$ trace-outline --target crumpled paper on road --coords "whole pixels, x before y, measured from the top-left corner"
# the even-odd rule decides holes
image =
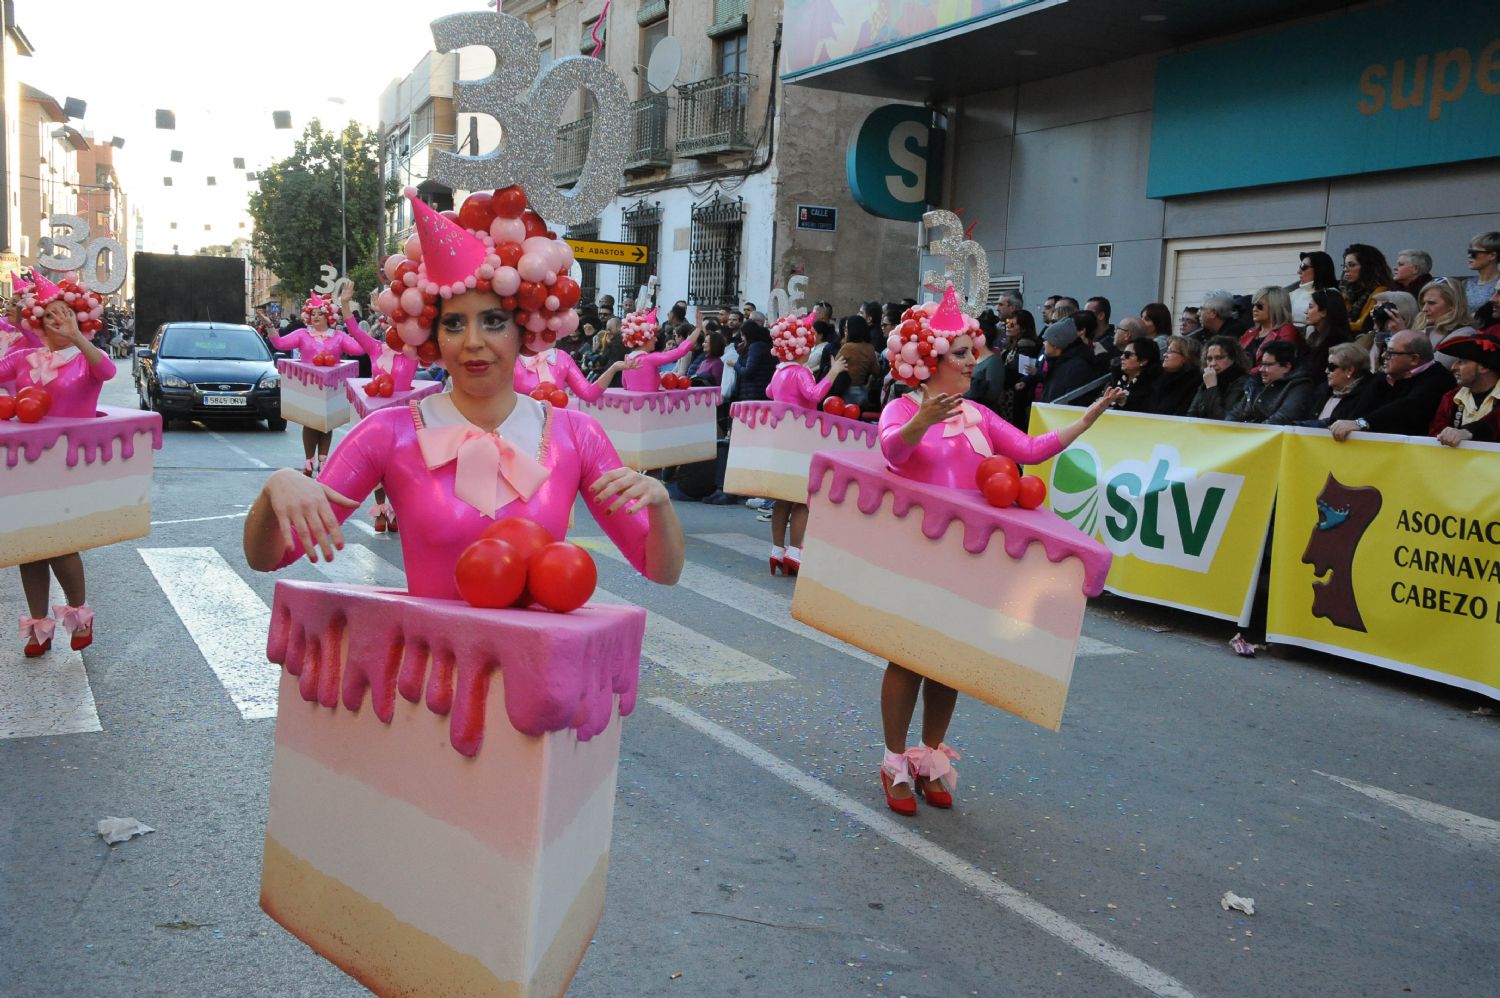
[[[154,828],[145,825],[135,818],[105,817],[98,822],[97,831],[107,844],[111,845],[127,841],[136,836],[154,832]]]
[[[1237,910],[1249,915],[1255,915],[1254,899],[1241,897],[1231,891],[1226,891],[1221,899],[1221,906],[1225,911]]]

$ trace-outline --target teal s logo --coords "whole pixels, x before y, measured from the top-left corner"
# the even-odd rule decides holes
[[[879,217],[912,222],[920,221],[928,203],[937,203],[942,156],[942,131],[931,127],[931,111],[922,107],[907,105],[886,105],[871,111],[852,133],[846,152],[846,174],[852,197],[864,210]]]

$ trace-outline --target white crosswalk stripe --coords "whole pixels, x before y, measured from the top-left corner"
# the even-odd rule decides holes
[[[788,674],[762,661],[723,644],[695,630],[654,612],[648,612],[643,651],[644,657],[700,686],[777,681],[791,678]],[[632,605],[631,601],[602,588],[597,588],[594,597],[596,602]]]
[[[375,552],[362,544],[346,543],[344,549],[336,552],[333,562],[321,560],[312,566],[331,582],[341,584],[405,588],[405,576],[403,570],[382,558]]]
[[[140,549],[139,552],[207,662],[245,720],[275,717],[280,668],[267,660],[265,651],[271,611],[258,594],[235,572],[215,548],[200,547]]]
[[[80,652],[71,651],[69,635],[59,627],[54,637],[52,649],[44,656],[34,659],[24,657],[19,639],[6,643],[0,655],[0,739],[52,736],[102,731],[95,700]],[[24,610],[18,569],[12,568],[0,572],[0,592],[5,596],[0,611],[4,620],[15,620]],[[60,605],[64,601],[54,581],[47,605]]]
[[[758,564],[764,564],[769,554],[769,546],[766,540],[741,533],[699,533],[691,535],[696,539],[727,549],[754,559]],[[1092,656],[1117,656],[1134,654],[1132,650],[1081,634],[1076,653],[1079,657]]]

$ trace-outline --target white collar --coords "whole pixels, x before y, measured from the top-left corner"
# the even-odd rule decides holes
[[[536,455],[539,451],[547,416],[543,403],[517,392],[515,407],[495,432],[518,447],[524,453]],[[449,392],[426,396],[418,403],[424,425],[430,427],[469,426],[480,429],[466,419],[457,408]]]

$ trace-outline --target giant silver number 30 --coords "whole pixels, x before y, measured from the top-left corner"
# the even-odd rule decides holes
[[[988,256],[982,245],[975,241],[966,239],[962,223],[955,213],[943,210],[934,210],[923,214],[924,227],[937,229],[943,234],[929,244],[929,252],[944,259],[944,272],[927,271],[923,277],[924,286],[941,291],[945,281],[953,283],[964,313],[977,318],[988,305],[989,281],[990,274]]]
[[[495,53],[495,71],[481,79],[456,81],[455,98],[457,112],[490,115],[499,122],[503,137],[500,149],[476,157],[439,151],[433,166],[433,178],[454,189],[475,191],[520,184],[532,208],[550,222],[578,224],[598,217],[618,191],[622,181],[630,126],[628,99],[623,83],[601,61],[581,56],[563,57],[541,72],[536,36],[525,22],[513,16],[482,11],[448,15],[431,22],[436,49],[445,53],[467,46],[483,46]],[[551,178],[558,130],[565,105],[579,88],[587,89],[595,99],[592,139],[583,172],[571,195],[558,189]]]
[[[90,228],[86,220],[78,216],[54,213],[50,218],[51,231],[48,241],[51,255],[39,257],[38,263],[44,269],[57,272],[80,271],[80,283],[90,290],[103,295],[112,294],[123,285],[126,275],[127,264],[124,248],[118,241],[107,237],[90,238]],[[110,254],[109,278],[101,279],[99,273],[99,256],[106,251]]]

